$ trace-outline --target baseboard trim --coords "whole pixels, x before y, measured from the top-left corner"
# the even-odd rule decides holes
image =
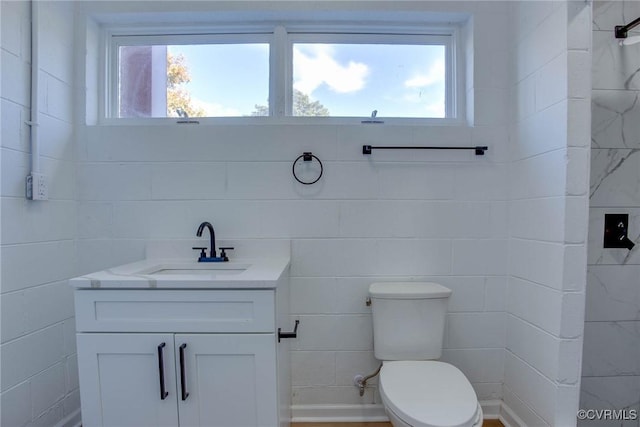
[[[355,405],[292,405],[292,422],[380,422],[389,421],[382,404],[377,404]],[[479,401],[483,411],[485,419],[498,419],[503,423],[505,427],[527,427],[501,400]]]
[[[514,411],[503,402],[502,402],[500,410],[500,414],[499,419],[505,427],[527,427],[520,417],[516,415]]]
[[[70,414],[53,427],[81,427],[81,411],[79,407],[77,410]]]
[[[292,405],[292,422],[373,422],[388,421],[384,408],[381,404],[368,404],[362,405],[355,404],[351,405]]]

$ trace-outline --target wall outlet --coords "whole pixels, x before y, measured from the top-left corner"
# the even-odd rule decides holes
[[[38,173],[33,173],[26,177],[26,195],[27,199],[32,200],[48,200],[48,185],[47,180],[45,175]]]

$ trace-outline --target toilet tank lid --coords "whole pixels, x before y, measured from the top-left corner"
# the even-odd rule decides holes
[[[450,296],[453,291],[439,284],[431,282],[379,282],[377,283],[372,283],[369,288],[369,293],[372,298],[391,299],[427,299],[446,298]]]

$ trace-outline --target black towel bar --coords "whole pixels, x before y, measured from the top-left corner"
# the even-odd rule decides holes
[[[458,147],[432,146],[379,146],[363,145],[362,150],[363,155],[372,154],[372,150],[376,149],[395,150],[417,149],[434,150],[475,150],[475,155],[484,155],[486,150],[488,150],[487,146]]]

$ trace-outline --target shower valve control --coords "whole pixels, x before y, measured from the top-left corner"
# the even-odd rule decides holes
[[[603,248],[624,248],[631,250],[635,245],[628,235],[629,214],[605,214],[605,220],[603,244]]]

